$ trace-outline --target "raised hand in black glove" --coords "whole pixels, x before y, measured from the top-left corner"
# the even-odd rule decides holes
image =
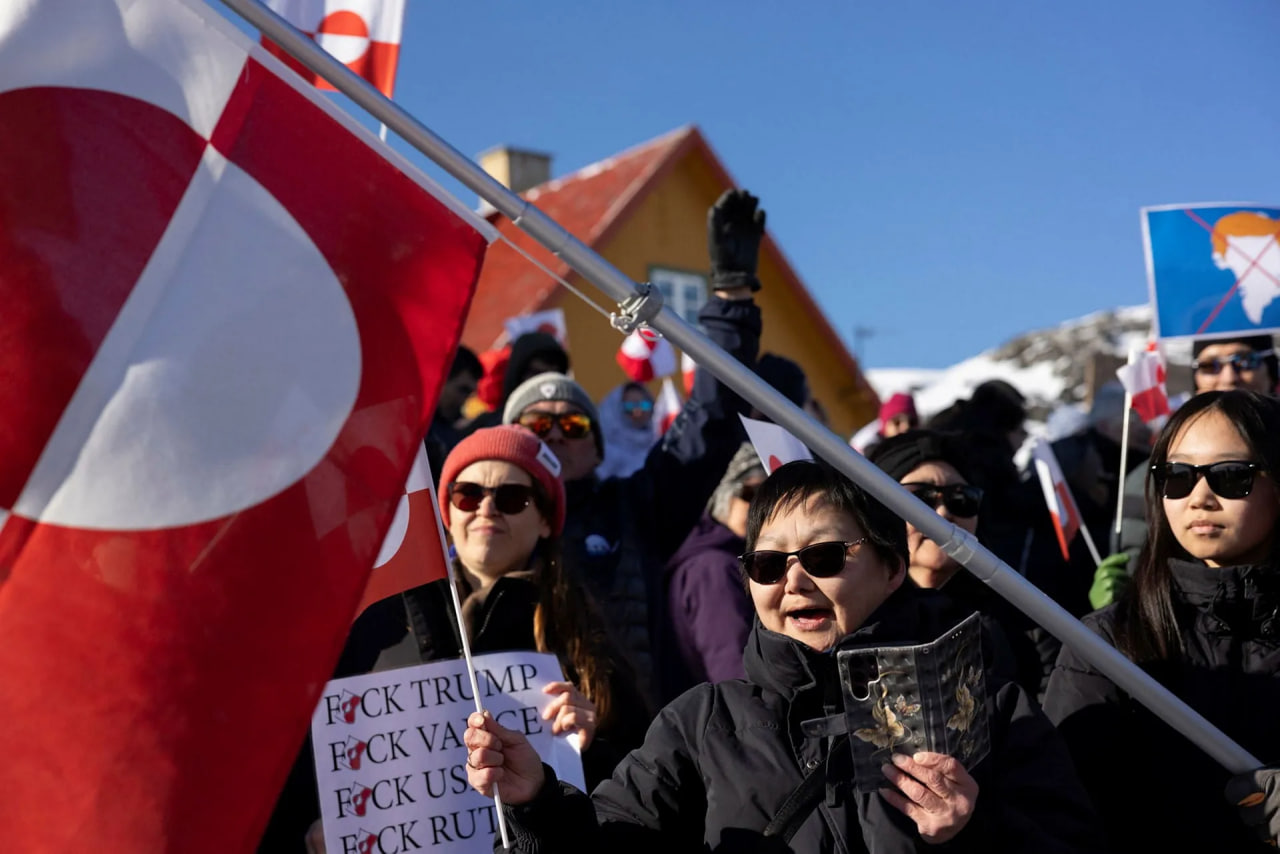
[[[708,241],[711,260],[711,281],[714,289],[748,287],[754,292],[761,288],[756,275],[759,249],[764,230],[766,215],[764,210],[758,208],[758,199],[745,190],[733,189],[724,192],[708,212]]]
[[[1280,766],[1271,766],[1258,769],[1252,772],[1236,775],[1227,783],[1225,794],[1228,802],[1235,806],[1242,821],[1255,832],[1259,840],[1275,847],[1280,846]]]

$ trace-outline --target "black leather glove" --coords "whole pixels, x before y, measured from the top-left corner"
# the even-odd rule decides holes
[[[1258,769],[1252,772],[1236,775],[1227,783],[1225,794],[1228,802],[1235,806],[1242,821],[1254,831],[1259,840],[1274,847],[1280,847],[1280,766],[1271,766]]]
[[[759,248],[764,231],[766,216],[764,209],[758,209],[758,199],[744,190],[732,189],[724,192],[708,212],[708,240],[711,263],[711,281],[714,289],[749,287],[757,292],[761,286],[756,276]]]

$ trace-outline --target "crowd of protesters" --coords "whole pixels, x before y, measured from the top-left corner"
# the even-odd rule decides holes
[[[927,849],[992,852],[1253,851],[1280,840],[1280,584],[1280,404],[1274,343],[1266,336],[1196,342],[1192,369],[1197,393],[1154,436],[1138,422],[1126,433],[1123,390],[1103,385],[1081,430],[1053,444],[1092,539],[1109,546],[1100,565],[1076,538],[1065,558],[1037,480],[1015,462],[1027,435],[1027,400],[1008,382],[990,380],[947,409],[923,420],[906,392],[887,397],[868,459],[942,517],[966,532],[1264,763],[1245,774],[1230,773],[963,568],[954,556],[826,463],[797,461],[768,472],[745,437],[739,416],[765,417],[707,371],[698,371],[689,399],[665,435],[653,427],[654,398],[641,382],[622,383],[597,404],[572,377],[570,356],[549,333],[518,337],[499,371],[460,347],[426,442],[464,606],[459,620],[444,580],[377,603],[354,624],[336,675],[349,675],[459,656],[462,631],[475,651],[537,650],[558,656],[566,678],[549,686],[552,730],[580,732],[588,794],[558,781],[521,736],[476,713],[465,737],[469,782],[486,796],[499,784],[516,851],[914,852]],[[919,645],[941,638],[975,612],[979,615],[984,679],[945,689],[968,692],[988,721],[990,749],[970,767],[944,752],[884,750],[878,785],[856,784],[841,703],[849,678],[836,663],[849,650]],[[711,295],[698,316],[704,333],[799,407],[821,414],[801,367],[783,356],[758,352],[763,320],[753,298],[764,215],[752,195],[731,190],[708,212]],[[322,850],[308,745],[282,795],[261,851]],[[491,411],[468,422],[462,403],[486,383],[501,390]],[[1128,518],[1121,537],[1111,536],[1118,502]],[[880,724],[896,720],[886,704]]]

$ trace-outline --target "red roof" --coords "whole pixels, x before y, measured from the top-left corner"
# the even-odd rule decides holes
[[[738,186],[695,126],[686,126],[558,179],[540,185],[521,195],[587,245],[593,248],[602,243],[670,169],[690,150],[700,151],[725,188]],[[540,310],[556,296],[558,283],[501,240],[495,240],[488,250],[463,335],[463,343],[478,352],[491,348],[503,331],[503,323],[507,318]],[[853,358],[775,242],[766,234],[760,251],[770,253],[812,323],[813,330],[828,340],[838,356],[841,367],[854,377],[869,399],[878,405],[876,396]],[[568,279],[572,270],[499,213],[489,217],[502,235],[562,278]]]
[[[697,131],[688,126],[534,188],[521,195],[588,246],[595,246],[653,183],[652,179]],[[502,333],[504,321],[510,317],[539,310],[555,292],[557,283],[502,240],[495,240],[488,249],[463,335],[463,342],[478,352],[490,348]],[[501,234],[562,278],[569,278],[570,268],[505,218],[495,213],[490,218]]]

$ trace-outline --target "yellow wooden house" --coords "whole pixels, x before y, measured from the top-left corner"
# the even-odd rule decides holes
[[[724,190],[737,185],[698,129],[690,125],[551,181],[548,155],[500,147],[481,155],[480,162],[490,173],[529,200],[635,281],[652,281],[662,288],[668,304],[692,321],[707,293],[708,256],[706,230],[707,211]],[[797,361],[806,372],[812,393],[826,411],[832,431],[847,436],[876,417],[879,401],[854,359],[772,238],[766,233],[757,270],[763,289],[755,296],[765,319],[761,352],[772,352]],[[556,307],[563,309],[574,376],[597,401],[626,378],[614,359],[622,337],[601,315],[503,242],[495,242],[489,249],[462,341],[478,353],[505,344],[504,320]],[[494,225],[519,247],[608,309],[614,308],[604,296],[506,220],[494,214]]]

